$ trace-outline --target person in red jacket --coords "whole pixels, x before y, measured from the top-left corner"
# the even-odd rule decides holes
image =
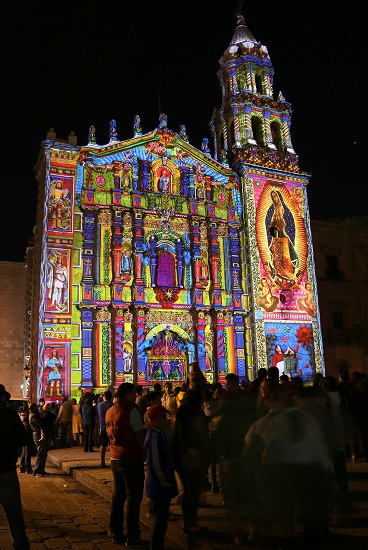
[[[113,406],[106,411],[106,430],[110,440],[110,452],[111,466],[114,482],[114,488],[110,516],[110,529],[113,544],[125,544],[129,548],[139,548],[148,547],[149,543],[140,538],[141,533],[139,524],[140,506],[143,498],[144,480],[144,467],[143,446],[146,432],[144,429],[143,418],[136,403],[136,386],[131,383],[124,383],[119,386],[116,399]],[[127,500],[126,515],[124,519],[124,505]],[[124,532],[124,524],[128,529],[125,536]]]

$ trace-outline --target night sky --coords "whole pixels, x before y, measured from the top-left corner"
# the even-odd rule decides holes
[[[109,120],[115,118],[120,141],[132,137],[134,115],[140,115],[144,134],[157,128],[160,109],[168,115],[168,128],[178,132],[180,124],[185,124],[191,144],[200,148],[203,136],[210,137],[208,123],[214,108],[221,106],[221,90],[216,74],[219,68],[218,60],[230,42],[236,27],[237,2],[231,0],[141,1],[123,0],[46,2],[36,1],[8,5],[3,19],[1,148],[2,194],[0,261],[23,261],[25,250],[35,222],[37,187],[34,170],[42,141],[52,126],[58,137],[65,139],[72,130],[78,137],[78,145],[87,145],[89,125],[95,125],[98,145],[108,143]],[[308,189],[311,218],[317,220],[367,214],[368,185],[364,163],[367,145],[367,108],[366,65],[363,24],[367,21],[366,2],[350,2],[347,12],[337,11],[336,3],[311,0],[307,2],[267,1],[262,3],[245,2],[242,10],[247,26],[258,41],[267,46],[274,70],[274,99],[280,91],[293,108],[291,136],[301,170],[312,175]]]

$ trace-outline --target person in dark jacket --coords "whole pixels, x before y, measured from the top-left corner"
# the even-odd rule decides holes
[[[30,412],[29,421],[33,434],[33,439],[37,449],[36,460],[34,465],[33,474],[34,476],[43,477],[45,473],[45,469],[46,461],[48,450],[48,442],[46,434],[44,430],[44,420],[41,416],[39,412],[38,405],[35,403],[31,403],[29,410]]]
[[[19,416],[21,420],[27,435],[27,444],[22,446],[22,450],[20,460],[20,464],[19,473],[23,473],[32,474],[33,472],[31,462],[32,452],[35,448],[33,440],[33,435],[32,430],[29,423],[29,414],[28,407],[23,405],[19,410]]]
[[[229,523],[231,527],[234,544],[255,543],[255,509],[254,505],[256,492],[256,487],[254,475],[244,467],[242,455],[244,438],[249,428],[257,418],[255,402],[253,397],[240,389],[238,376],[234,373],[229,373],[226,377],[226,390],[221,395],[218,409],[213,421],[213,434],[217,444],[219,472],[223,497]]]
[[[144,453],[146,458],[147,468],[145,484],[146,495],[151,501],[151,509],[153,517],[150,532],[150,550],[164,550],[164,540],[167,529],[171,499],[178,495],[178,491],[175,476],[174,462],[165,433],[169,425],[168,415],[169,411],[159,404],[150,407],[147,411],[147,416],[148,420],[144,427],[147,431],[144,446]]]
[[[52,408],[51,403],[46,403],[43,408],[41,415],[42,420],[43,418],[44,427],[44,431],[47,439],[48,449],[52,446],[52,441],[54,433],[56,415],[52,412]]]
[[[13,541],[13,545],[16,550],[29,550],[30,546],[29,540],[26,533],[22,507],[20,486],[17,474],[16,467],[18,459],[19,448],[27,444],[27,435],[20,419],[17,411],[7,406],[7,402],[10,398],[10,395],[2,384],[0,384],[0,503],[4,510]]]
[[[204,475],[207,474],[210,461],[208,424],[202,409],[203,401],[203,392],[196,389],[188,389],[178,410],[174,427],[171,445],[174,457],[175,467],[180,477],[183,487],[182,511],[184,524],[182,532],[189,535],[200,533],[204,529],[197,525],[197,520],[200,494]]]
[[[125,544],[129,547],[134,548],[147,547],[148,543],[140,538],[140,527],[139,520],[141,503],[143,498],[144,480],[144,468],[143,447],[146,431],[144,430],[143,419],[138,407],[135,402],[136,398],[136,389],[134,384],[124,383],[119,386],[116,399],[113,406],[108,409],[105,416],[106,428],[110,441],[110,451],[111,465],[114,481],[114,488],[110,516],[110,530],[113,544]],[[127,535],[124,534],[124,526],[126,522]],[[127,500],[126,515],[123,509]]]
[[[93,398],[89,396],[83,404],[81,409],[82,417],[83,428],[84,442],[84,452],[94,452],[93,445],[93,441],[95,422],[95,408],[93,404]]]
[[[101,463],[101,467],[105,468],[106,464],[105,461],[106,449],[109,444],[109,439],[107,435],[105,418],[106,412],[113,404],[112,401],[112,393],[110,390],[106,390],[103,394],[103,400],[97,404],[97,413],[99,421],[99,442]]]

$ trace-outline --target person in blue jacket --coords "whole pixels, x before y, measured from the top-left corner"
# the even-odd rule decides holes
[[[167,417],[169,411],[159,404],[157,404],[148,408],[146,412],[148,421],[144,426],[147,432],[144,444],[144,450],[147,466],[145,481],[146,496],[151,500],[152,523],[150,531],[150,550],[164,550],[164,540],[167,529],[171,499],[178,495],[178,490],[175,475],[174,460],[165,433],[169,426],[169,421]]]

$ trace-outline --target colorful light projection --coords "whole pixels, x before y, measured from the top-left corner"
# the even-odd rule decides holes
[[[70,250],[54,249],[47,249],[47,260],[46,295],[46,306],[45,310],[48,312],[61,313],[70,313],[70,295],[69,276],[70,254]]]
[[[280,375],[285,373],[291,377],[299,376],[307,381],[313,379],[316,367],[312,325],[305,323],[301,324],[297,323],[279,322],[266,322],[265,327],[267,356],[268,366],[278,366]]]
[[[61,179],[52,179],[50,183],[50,191],[47,205],[48,211],[48,228],[50,231],[65,232],[70,232],[72,229],[71,206],[72,194],[71,190],[72,188],[72,179]]]
[[[304,217],[300,214],[299,206],[287,186],[276,185],[271,182],[266,182],[263,186],[258,198],[256,221],[256,232],[261,262],[260,271],[261,275],[271,282],[273,287],[283,290],[290,290],[300,283],[306,267],[308,252],[308,245]]]
[[[282,183],[264,178],[257,178],[253,186],[256,209],[255,227],[256,231],[256,240],[259,252],[259,279],[255,291],[255,318],[264,322],[267,367],[278,366],[281,375],[284,372],[291,376],[300,376],[306,381],[313,378],[316,368],[314,339],[316,335],[317,317],[317,305],[312,263],[309,251],[310,247],[304,209],[305,205],[304,189],[294,183]]]
[[[70,386],[69,382],[70,362],[70,346],[67,342],[60,345],[55,345],[49,344],[45,349],[42,362],[42,370],[41,375],[43,394],[46,398],[51,398],[54,400],[59,398],[62,400],[65,395],[69,395]]]

